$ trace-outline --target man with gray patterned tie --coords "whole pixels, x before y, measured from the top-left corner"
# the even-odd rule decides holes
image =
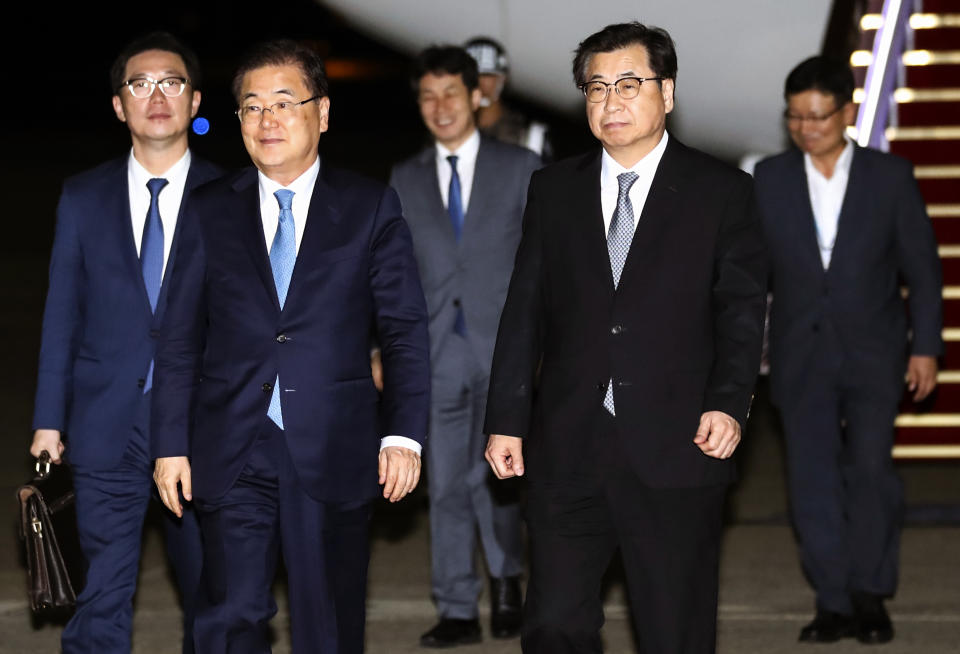
[[[616,549],[621,550],[635,628],[643,652],[705,654],[715,649],[719,539],[724,496],[735,474],[731,457],[741,437],[758,368],[765,303],[764,254],[749,176],[683,144],[665,131],[666,115],[673,110],[677,64],[673,41],[663,29],[628,23],[608,26],[580,43],[573,64],[575,81],[584,95],[588,123],[602,149],[556,163],[533,175],[524,216],[524,231],[498,332],[486,415],[487,459],[499,477],[527,476],[531,569],[523,615],[522,646],[524,653],[555,654],[601,652],[601,579]]]
[[[517,487],[497,486],[482,457],[486,439],[482,427],[495,335],[521,230],[521,220],[529,177],[541,162],[533,151],[480,136],[473,117],[480,98],[476,61],[460,46],[427,47],[415,60],[412,81],[423,120],[434,139],[431,145],[394,168],[390,183],[398,192],[412,236],[430,317],[432,396],[426,466],[430,497],[432,589],[440,619],[420,640],[424,647],[445,647],[479,641],[481,635],[476,604],[484,583],[474,563],[478,541],[482,545],[491,579],[491,634],[501,639],[519,634],[523,551]]]

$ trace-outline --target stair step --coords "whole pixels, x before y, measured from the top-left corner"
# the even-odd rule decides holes
[[[960,444],[958,444],[958,435],[960,431],[957,427],[940,427],[902,426],[898,425],[893,453],[894,458],[901,459],[912,458],[929,459],[960,458]]]
[[[960,99],[952,102],[914,102],[898,104],[897,109],[898,125],[903,126],[935,126],[957,120],[960,115]]]
[[[955,177],[951,178],[918,178],[917,181],[923,196],[928,202],[941,203],[955,203],[960,202],[960,181]]]
[[[960,245],[960,220],[956,219],[945,219],[935,218],[932,222],[937,242],[941,245]]]
[[[900,415],[913,415],[917,416],[932,415],[954,414],[960,411],[960,384],[946,382],[938,378],[938,385],[931,395],[920,402],[914,402],[910,391],[905,391],[899,406]],[[929,419],[934,422],[945,422],[942,418]],[[904,426],[910,422],[915,422],[915,419],[903,420]],[[949,371],[956,375],[960,374],[958,371]]]
[[[944,354],[941,358],[941,364],[945,370],[960,370],[960,340],[955,340],[958,336],[955,332],[945,331],[944,336]],[[957,410],[960,410],[959,406]]]
[[[930,141],[918,139],[914,140],[901,140],[895,139],[890,141],[890,152],[906,158],[917,164],[955,164],[960,156],[960,133],[955,138]]]
[[[960,66],[947,64],[935,64],[937,65],[909,66],[905,67],[906,86],[926,88],[936,88],[955,87],[960,85]]]

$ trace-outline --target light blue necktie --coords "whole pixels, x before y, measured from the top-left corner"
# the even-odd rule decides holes
[[[447,159],[451,167],[451,177],[448,195],[448,211],[456,240],[458,244],[461,238],[464,219],[464,215],[462,203],[462,196],[460,179],[456,167],[458,156],[450,155]],[[456,315],[453,331],[462,337],[466,337],[466,326],[462,306],[458,304],[456,308]]]
[[[292,200],[295,192],[281,188],[274,193],[279,205],[279,217],[277,230],[270,251],[270,261],[281,311],[284,306],[296,259],[296,243],[295,226],[292,211]],[[284,429],[281,410],[279,376],[276,377],[267,416],[281,429]]]
[[[626,172],[617,176],[619,187],[616,208],[612,217],[607,237],[607,244],[614,286],[614,290],[618,287],[622,272],[631,244],[634,233],[634,217],[632,204],[629,197],[629,190],[639,177],[635,172]],[[613,391],[613,382],[612,377],[608,383],[603,405],[611,415],[615,415]]]
[[[151,195],[150,203],[142,233],[140,255],[142,273],[151,309],[155,313],[163,274],[163,260],[164,242],[163,225],[159,214],[158,198],[160,191],[168,184],[168,180],[161,178],[152,178],[147,183],[147,187]],[[147,393],[152,387],[152,379],[154,362],[151,358],[142,393]]]

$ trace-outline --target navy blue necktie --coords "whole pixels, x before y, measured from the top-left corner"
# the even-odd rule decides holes
[[[279,205],[278,227],[269,254],[271,265],[281,311],[285,303],[296,259],[296,244],[295,225],[292,210],[292,202],[295,192],[285,189],[280,189],[274,193]],[[284,429],[281,409],[279,376],[276,377],[267,416],[281,429]]]
[[[464,217],[460,179],[456,167],[458,156],[450,155],[447,159],[451,167],[451,177],[448,195],[448,210],[455,237],[458,243],[461,239]],[[454,332],[461,336],[466,336],[466,326],[462,307],[458,302],[456,308],[456,314],[454,326]]]
[[[159,211],[158,198],[160,191],[168,184],[168,180],[161,178],[152,178],[147,183],[147,187],[151,195],[150,203],[142,233],[140,253],[141,269],[151,309],[155,313],[163,274],[164,233]],[[148,392],[152,387],[152,379],[154,364],[152,359],[145,379],[143,393]]]

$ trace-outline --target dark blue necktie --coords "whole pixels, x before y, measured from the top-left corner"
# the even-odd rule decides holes
[[[295,225],[292,210],[292,202],[295,192],[285,189],[280,189],[274,193],[279,205],[278,227],[271,248],[269,256],[281,311],[285,303],[296,259],[296,246]],[[276,376],[267,416],[282,430],[283,424],[280,397],[279,375]]]
[[[163,274],[164,233],[159,211],[158,199],[160,191],[168,184],[168,180],[161,178],[152,178],[147,183],[147,187],[151,195],[150,203],[142,233],[140,255],[142,273],[151,309],[155,313]],[[148,392],[152,387],[152,379],[154,363],[151,359],[145,380],[143,392]]]
[[[450,155],[447,159],[451,167],[451,177],[448,195],[448,210],[455,237],[458,243],[461,239],[464,217],[460,179],[456,167],[458,156]],[[462,305],[457,301],[456,308],[456,314],[454,326],[454,332],[461,336],[466,336],[466,328]]]

